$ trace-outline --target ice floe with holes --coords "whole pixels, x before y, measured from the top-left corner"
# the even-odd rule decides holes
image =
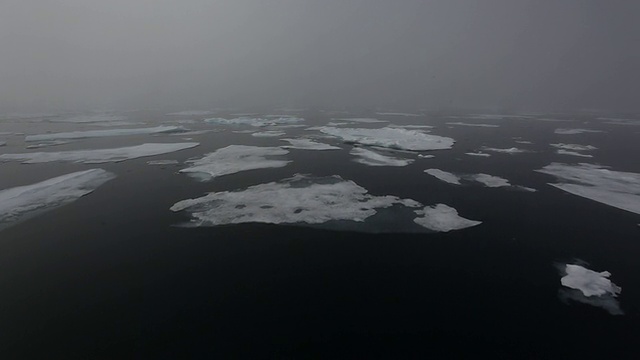
[[[57,118],[49,121],[56,122],[79,123],[100,123],[121,122],[128,119],[126,116],[109,114],[92,114],[88,115],[79,115],[71,117],[61,118]]]
[[[253,132],[251,135],[251,136],[256,137],[277,137],[285,135],[285,132],[279,131],[263,131],[261,132]]]
[[[515,147],[509,148],[499,148],[483,147],[482,149],[486,151],[496,152],[501,153],[514,154],[527,152],[527,150],[520,149]]]
[[[195,147],[200,143],[195,143],[147,143],[140,145],[127,147],[103,149],[80,150],[57,152],[36,152],[16,154],[4,154],[0,155],[0,161],[20,161],[25,164],[63,161],[89,164],[94,163],[119,162],[127,160],[164,154]]]
[[[314,141],[314,140],[303,138],[297,139],[281,139],[279,140],[287,142],[291,145],[284,145],[279,147],[289,149],[312,150],[320,150],[318,151],[327,150],[339,150],[342,148],[334,146]]]
[[[499,127],[499,125],[488,124],[474,123],[454,122],[447,122],[446,124],[450,125],[463,126],[476,127],[495,128]]]
[[[170,133],[183,132],[187,130],[183,128],[175,126],[157,126],[159,127],[145,128],[119,129],[98,130],[78,131],[73,132],[57,133],[34,135],[27,136],[25,140],[29,142],[40,141],[45,141],[67,139],[77,139],[103,137],[123,136],[134,135],[144,135]]]
[[[273,159],[270,157],[286,155],[290,151],[277,147],[264,147],[241,145],[229,145],[206,155],[199,159],[187,161],[191,166],[179,171],[202,181],[210,180],[216,177],[237,173],[243,171],[270,168],[277,168],[286,166],[291,161],[279,159]]]
[[[623,313],[616,297],[623,290],[608,278],[612,275],[607,271],[597,272],[576,264],[566,264],[561,270],[561,283],[565,288],[561,289],[560,296],[562,300],[572,300],[602,308],[606,310],[613,315],[622,315]]]
[[[211,118],[203,120],[208,123],[222,125],[243,125],[259,127],[280,125],[285,124],[295,124],[304,121],[304,119],[297,117],[290,116],[286,117],[269,117],[261,118],[241,117],[229,119],[223,118]]]
[[[586,133],[600,133],[604,132],[600,130],[584,129],[575,129],[559,128],[554,131],[555,134],[566,135],[570,135]]]
[[[181,111],[167,114],[165,115],[172,116],[205,116],[214,114],[214,112],[210,111],[189,110],[185,110],[187,111]]]
[[[348,143],[358,143],[364,145],[377,146],[398,149],[418,151],[451,149],[455,141],[451,138],[428,134],[421,131],[387,127],[377,129],[355,128],[342,128],[328,127],[327,126],[314,128],[325,134],[337,137]]]
[[[582,163],[578,165],[573,165],[557,163],[553,163],[535,171],[552,175],[565,182],[550,185],[572,194],[596,201],[607,205],[638,214],[640,214],[640,174],[636,173],[615,171],[596,165]]]
[[[562,155],[568,155],[581,157],[592,158],[593,156],[588,154],[578,153],[578,152],[561,149],[556,150],[556,153]]]
[[[413,162],[413,159],[405,159],[393,157],[386,155],[367,149],[355,147],[351,150],[350,154],[357,157],[354,161],[364,165],[373,166],[396,166],[394,167],[406,166]]]
[[[447,232],[472,227],[481,224],[481,221],[470,220],[459,216],[457,210],[444,204],[438,204],[434,206],[428,206],[421,210],[415,210],[416,214],[421,215],[421,217],[417,217],[414,222],[424,227],[434,231],[443,232]]]
[[[101,185],[115,177],[115,175],[102,169],[92,169],[64,175],[29,185],[0,190],[0,230],[14,224],[45,212],[72,202],[85,195],[89,194]]]

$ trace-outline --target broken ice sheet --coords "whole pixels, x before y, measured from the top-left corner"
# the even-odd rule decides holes
[[[451,149],[455,141],[451,138],[428,134],[421,131],[387,127],[378,129],[354,128],[340,128],[323,126],[325,127],[321,127],[313,128],[325,134],[341,138],[348,143],[358,143],[364,145],[385,147],[395,149],[419,151],[430,150]]]
[[[467,219],[459,216],[457,210],[444,204],[438,204],[434,206],[428,206],[421,210],[416,210],[415,213],[423,216],[414,219],[414,222],[433,231],[446,232],[462,229],[475,226],[481,224],[481,222]]]
[[[404,159],[393,157],[386,155],[371,150],[355,147],[351,150],[350,154],[357,157],[354,161],[365,165],[372,166],[406,166],[413,162],[413,159]]]
[[[270,157],[289,154],[288,150],[277,147],[264,147],[240,145],[230,145],[208,154],[200,159],[187,161],[192,165],[179,171],[202,181],[207,181],[217,177],[249,170],[271,168],[277,168],[286,166],[291,161],[276,159],[270,159]]]
[[[30,185],[23,186],[0,190],[0,230],[9,226],[37,215],[41,213],[70,203],[85,195],[89,194],[101,185],[115,177],[115,175],[102,169],[89,170],[71,173]]]
[[[62,133],[57,133],[34,135],[29,135],[24,139],[29,142],[38,141],[45,141],[69,139],[76,139],[102,137],[107,137],[131,135],[139,135],[156,134],[182,132],[187,130],[181,127],[171,126],[157,126],[159,127],[147,128],[117,129],[100,130],[78,131]]]
[[[80,150],[57,152],[38,152],[15,154],[4,154],[0,155],[0,161],[21,161],[25,164],[42,163],[60,161],[64,161],[80,163],[95,163],[118,162],[138,158],[164,154],[195,147],[200,143],[146,143],[142,145],[127,147],[104,149]]]
[[[571,300],[603,308],[613,315],[622,315],[623,313],[616,297],[623,290],[609,279],[611,275],[608,271],[596,272],[576,264],[565,264],[561,269],[561,283],[565,288],[561,289],[559,293],[560,297],[563,301]]]

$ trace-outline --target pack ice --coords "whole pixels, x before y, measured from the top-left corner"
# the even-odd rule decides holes
[[[419,151],[448,149],[452,148],[455,141],[451,138],[428,134],[421,131],[387,127],[376,129],[354,128],[340,128],[323,126],[314,128],[325,134],[337,137],[348,143],[358,143],[364,145],[377,146],[405,150]]]
[[[572,194],[586,198],[611,206],[638,214],[640,214],[640,174],[628,172],[622,172],[610,170],[600,166],[582,163],[578,165],[572,165],[557,163],[553,163],[535,171],[552,175],[560,180],[564,180],[564,183],[549,184],[555,187]]]
[[[121,129],[95,130],[81,131],[34,135],[26,136],[25,140],[29,142],[36,141],[45,141],[67,139],[80,139],[84,138],[107,137],[117,136],[134,135],[169,133],[181,132],[187,130],[183,128],[175,126],[157,126],[159,127],[145,128]]]
[[[22,221],[46,211],[68,204],[85,195],[90,193],[101,185],[115,177],[115,175],[102,169],[89,170],[71,173],[30,185],[11,188],[0,191],[0,230],[18,222]]]
[[[269,159],[268,157],[285,155],[289,153],[288,151],[279,147],[264,147],[240,145],[230,145],[208,154],[200,159],[187,161],[192,165],[179,171],[185,173],[200,180],[205,181],[217,177],[249,170],[269,168],[277,168],[286,166],[290,161],[277,159]]]
[[[195,147],[200,143],[147,143],[136,146],[106,149],[80,150],[57,152],[38,152],[15,154],[4,154],[0,155],[0,161],[21,161],[26,164],[35,163],[42,163],[58,161],[66,161],[80,163],[95,163],[118,162],[138,158],[164,154]]]

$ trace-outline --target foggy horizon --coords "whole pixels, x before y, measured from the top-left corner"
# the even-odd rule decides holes
[[[266,2],[254,0],[190,1],[186,3],[164,0],[90,2],[78,0],[31,2],[9,0],[0,5],[0,112],[110,109],[250,107],[278,106],[335,108],[490,109],[501,111],[543,111],[587,109],[624,112],[640,110],[637,95],[640,91],[640,26],[636,23],[640,2],[565,1],[408,1],[355,0],[345,1],[279,0]]]

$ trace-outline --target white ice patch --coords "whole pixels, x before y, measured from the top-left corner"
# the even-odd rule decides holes
[[[147,161],[147,164],[152,165],[173,165],[178,164],[180,163],[176,160],[154,160],[150,161]]]
[[[491,155],[487,153],[479,152],[469,152],[464,154],[478,157],[490,157]]]
[[[460,181],[460,177],[454,174],[437,169],[426,169],[428,170],[424,170],[424,172],[435,177],[440,180],[448,183],[457,185],[461,185]]]
[[[37,215],[41,213],[70,203],[81,197],[90,193],[101,185],[115,177],[115,175],[102,169],[90,169],[61,176],[30,185],[11,188],[0,191],[0,230],[11,225]]]
[[[567,183],[549,184],[569,193],[586,198],[611,206],[638,214],[640,214],[640,174],[627,172],[612,171],[596,165],[582,163],[578,165],[570,165],[557,163],[553,163],[537,171],[555,176],[559,179],[567,181]]]
[[[172,133],[185,131],[185,129],[181,127],[171,126],[157,126],[159,127],[147,128],[119,129],[97,130],[81,131],[35,135],[27,136],[25,140],[29,142],[36,141],[45,141],[67,139],[80,139],[84,138],[107,137],[131,135],[146,135],[151,134]]]
[[[251,136],[258,137],[277,137],[285,135],[285,132],[277,131],[263,131],[261,132],[255,132],[251,134]]]
[[[220,118],[215,118],[205,119],[204,121],[208,123],[216,124],[221,125],[245,125],[257,127],[272,126],[276,125],[289,124],[293,124],[304,121],[304,119],[296,117],[260,118],[242,117],[230,119]]]
[[[398,167],[403,166],[407,166],[414,161],[411,159],[402,159],[389,156],[385,155],[367,149],[355,147],[351,150],[350,154],[359,157],[353,161],[366,165],[371,166],[394,166]]]
[[[212,226],[253,222],[279,224],[319,224],[334,220],[362,222],[377,213],[376,209],[390,207],[397,204],[409,207],[418,207],[422,204],[410,199],[403,199],[393,196],[374,196],[352,181],[344,180],[338,176],[322,178],[312,178],[302,175],[297,175],[292,178],[250,187],[244,190],[229,192],[215,192],[199,198],[180,201],[171,207],[172,211],[188,210],[193,218],[191,224],[197,226]]]
[[[559,149],[555,152],[558,154],[563,155],[568,155],[582,157],[590,158],[594,157],[592,155],[584,154],[573,151]]]
[[[508,180],[503,178],[486,174],[480,173],[481,174],[469,175],[469,179],[480,183],[488,187],[506,187],[511,186]]]
[[[603,308],[613,315],[622,315],[624,314],[616,297],[623,290],[609,279],[611,275],[608,271],[596,272],[579,265],[571,264],[566,264],[562,272],[561,284],[568,289],[560,289],[560,296],[562,300],[573,300],[594,306]]]
[[[325,134],[342,138],[346,143],[357,143],[365,145],[385,147],[389,148],[419,151],[429,150],[451,149],[455,141],[451,138],[427,134],[421,131],[387,127],[378,129],[352,128],[318,127],[316,129]]]
[[[599,133],[604,132],[599,130],[585,129],[573,129],[559,128],[554,131],[555,134],[568,135],[580,134],[585,133]]]
[[[339,119],[334,119],[332,120],[337,120],[350,122],[363,123],[380,123],[387,122],[389,121],[372,118],[337,118]]]
[[[433,128],[433,126],[427,125],[403,125],[391,124],[393,125],[389,125],[389,127],[396,128],[415,129],[426,129]]]
[[[55,122],[80,123],[102,123],[117,122],[121,122],[127,119],[127,117],[118,115],[104,114],[92,114],[90,115],[81,115],[68,118],[59,118],[49,120]]]
[[[524,144],[532,144],[532,142],[530,141],[518,140],[514,142],[517,142],[515,143]]]
[[[327,126],[339,126],[350,125],[353,123],[345,122],[334,122],[332,121],[327,123]]]
[[[28,149],[34,149],[46,147],[61,145],[72,143],[70,141],[58,140],[51,140],[53,141],[41,142],[43,143],[32,144],[25,147]]]
[[[310,139],[301,138],[297,139],[280,139],[289,143],[291,145],[285,145],[280,147],[287,149],[314,150],[339,150],[342,148],[317,142]]]
[[[210,111],[208,111],[188,110],[187,111],[183,111],[166,114],[166,115],[171,116],[204,116],[211,115],[214,113]]]
[[[26,164],[33,163],[42,163],[60,161],[66,161],[80,163],[95,163],[118,162],[138,158],[164,154],[195,147],[200,143],[148,143],[136,146],[106,149],[82,150],[55,152],[37,152],[17,154],[4,154],[0,155],[0,161],[21,161]]]
[[[488,124],[474,123],[454,122],[447,122],[446,124],[450,125],[463,126],[476,127],[495,128],[499,127],[499,125]]]
[[[277,168],[286,166],[290,161],[286,160],[270,159],[267,157],[287,155],[289,151],[278,147],[263,147],[240,145],[230,145],[208,154],[200,159],[187,161],[193,166],[180,170],[181,173],[185,173],[200,180],[205,181],[221,176],[249,170],[271,168]]]
[[[557,143],[559,144],[550,144],[550,145],[559,149],[569,150],[574,151],[588,151],[595,150],[598,148],[596,147],[591,145],[587,145],[571,144]]]
[[[504,148],[497,148],[483,147],[483,150],[501,153],[514,154],[527,152],[527,151],[522,149],[516,148],[515,147],[503,149]]]
[[[417,156],[420,158],[433,158],[436,156],[429,154],[418,154]]]
[[[434,231],[445,232],[462,229],[475,226],[481,224],[481,222],[467,219],[459,216],[457,210],[444,204],[439,204],[430,207],[428,206],[421,210],[416,210],[415,213],[423,216],[414,219],[414,222],[424,227]]]

